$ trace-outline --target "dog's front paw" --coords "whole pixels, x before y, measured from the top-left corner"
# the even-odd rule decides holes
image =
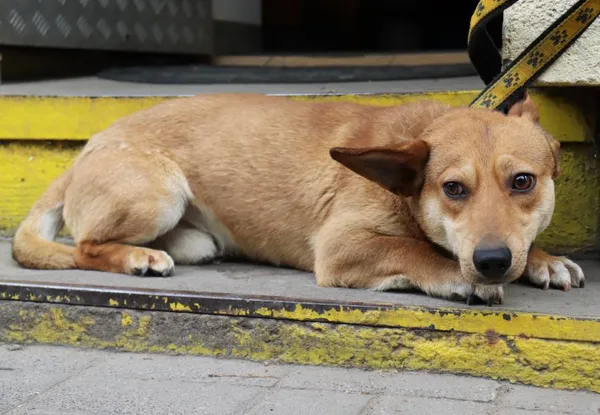
[[[539,286],[544,289],[548,289],[550,286],[562,289],[566,291],[573,287],[583,288],[585,283],[585,277],[581,268],[575,263],[565,257],[557,257],[550,255],[543,251],[536,249],[530,253],[525,273],[525,277],[532,283]]]
[[[467,305],[471,305],[486,304],[491,307],[495,304],[503,304],[504,300],[504,291],[502,285],[475,285],[472,293],[471,293],[467,299]]]
[[[503,286],[499,285],[475,285],[464,282],[459,282],[452,284],[442,284],[438,286],[431,287],[426,291],[429,295],[443,298],[458,302],[467,302],[468,305],[486,304],[490,306],[503,303],[504,295]]]

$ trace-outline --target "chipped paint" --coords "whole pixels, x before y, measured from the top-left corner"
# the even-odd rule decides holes
[[[487,335],[492,332],[501,335],[560,340],[600,342],[600,318],[576,318],[564,316],[504,310],[450,307],[428,308],[416,306],[363,308],[344,305],[323,307],[316,303],[307,303],[303,304],[274,299],[269,301],[269,305],[250,310],[243,301],[208,310],[202,303],[202,297],[178,297],[175,293],[172,298],[163,296],[157,297],[153,295],[135,294],[135,301],[129,305],[116,299],[116,293],[112,293],[110,298],[103,300],[100,296],[90,293],[93,297],[93,304],[107,307],[136,310],[151,310],[242,317],[257,317],[306,322],[323,322],[367,326],[398,328],[423,329],[434,331],[449,331]],[[47,302],[59,304],[90,305],[85,298],[80,297],[36,295],[26,289],[20,294],[1,293],[0,297],[18,301]],[[128,291],[127,295],[132,296],[134,291]],[[265,299],[261,304],[267,304]]]
[[[121,318],[121,325],[124,327],[130,326],[132,323],[132,319],[130,314],[123,312]]]
[[[383,310],[349,310],[342,307],[319,312],[298,304],[293,311],[262,308],[254,313],[259,316],[300,321],[315,321],[322,320],[333,323],[376,326],[415,328],[425,328],[435,330],[485,334],[491,330],[504,335],[524,336],[538,338],[548,338],[564,340],[580,340],[600,342],[600,321],[595,319],[574,319],[562,316],[547,315],[509,311],[491,312],[483,312],[478,310],[445,308],[431,309],[416,307],[402,307]]]
[[[180,303],[175,302],[173,303],[169,303],[169,307],[171,311],[180,311],[178,312],[185,311],[190,312],[192,311],[191,307],[188,306]]]

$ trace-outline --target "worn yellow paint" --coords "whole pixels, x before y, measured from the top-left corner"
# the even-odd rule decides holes
[[[416,306],[384,307],[377,309],[364,310],[340,305],[323,310],[318,310],[308,305],[297,304],[293,310],[263,307],[255,310],[231,306],[218,310],[207,312],[198,301],[190,305],[171,300],[167,297],[155,298],[146,302],[139,301],[134,309],[156,310],[156,301],[162,300],[167,307],[158,309],[164,311],[238,317],[256,317],[304,322],[318,322],[323,321],[329,323],[379,327],[420,329],[489,335],[515,336],[533,338],[572,341],[600,342],[600,318],[581,318],[516,311],[488,310],[473,308],[454,308],[450,307],[428,308]],[[2,292],[0,299],[7,299],[25,302],[40,302],[45,303],[87,305],[80,301],[74,302],[67,296],[45,297],[32,294],[14,295],[8,296]],[[117,300],[109,299],[107,304],[96,304],[116,308],[127,309],[126,304],[120,304]]]
[[[595,101],[592,94],[582,94],[576,95],[570,92],[540,89],[530,91],[532,98],[539,107],[542,126],[557,139],[562,142],[575,142],[590,141],[593,137],[596,123],[595,112]],[[326,101],[345,101],[384,106],[404,104],[424,99],[429,99],[444,102],[453,106],[467,106],[478,95],[479,91],[448,91],[444,92],[426,92],[415,94],[383,94],[373,95],[299,96],[294,99]]]
[[[130,314],[123,312],[121,318],[121,325],[124,327],[126,327],[132,324],[132,319]]]
[[[387,369],[430,370],[477,375],[523,382],[540,386],[551,386],[559,388],[583,388],[598,391],[600,387],[599,345],[595,344],[576,343],[484,335],[469,335],[463,336],[451,333],[429,335],[408,330],[392,329],[379,329],[345,326],[310,325],[280,325],[281,330],[271,334],[264,332],[260,333],[236,330],[239,347],[233,350],[235,356],[261,361],[276,358],[284,362],[317,365],[354,365],[357,361],[367,367],[375,369]],[[289,339],[283,347],[275,340],[275,336]]]
[[[72,96],[52,97],[27,96],[0,96],[0,139],[19,140],[86,140],[95,133],[103,130],[119,118],[174,97],[81,97]],[[589,94],[571,94],[567,92],[548,92],[544,90],[533,90],[531,94],[540,107],[543,126],[560,141],[569,142],[589,141],[593,136],[595,125],[595,102]],[[347,101],[378,105],[396,105],[423,99],[433,99],[457,106],[467,106],[477,95],[479,91],[444,91],[440,92],[379,94],[342,95],[311,95],[295,96],[294,100]]]
[[[83,312],[54,306],[34,309],[21,308],[17,316],[6,304],[0,304],[0,312],[14,322],[7,327],[0,325],[0,341],[24,343],[42,343],[136,351],[233,357],[258,361],[275,360],[288,363],[388,369],[425,370],[467,374],[521,382],[533,385],[567,389],[586,389],[600,393],[600,344],[524,338],[516,336],[500,336],[493,333],[479,334],[386,328],[318,323],[298,323],[259,319],[214,317],[196,332],[174,337],[168,329],[182,323],[177,319],[186,318],[185,314],[171,313],[168,320],[160,313],[131,313],[131,324],[114,324],[114,318],[101,310]],[[224,338],[208,340],[206,330],[210,330],[216,327],[229,334]]]
[[[81,334],[85,332],[86,328],[94,324],[94,320],[87,316],[80,319],[77,323],[71,322],[64,318],[61,308],[52,308],[36,326],[31,329],[35,332],[35,336],[39,338],[41,342],[46,343],[59,342],[67,344],[77,341]],[[26,338],[22,330],[19,330],[17,325],[12,325],[8,328],[12,334],[9,337],[12,342],[24,341]],[[35,312],[24,309],[19,312],[23,320],[35,315]]]
[[[0,139],[55,140],[86,140],[92,135],[106,128],[116,120],[144,108],[148,107],[165,100],[165,97],[129,97],[125,98],[65,97],[7,96],[2,96],[0,100]]]
[[[86,316],[73,320],[65,317],[61,308],[52,308],[46,313],[39,315],[34,311],[24,309],[20,311],[21,320],[29,322],[35,319],[35,324],[24,327],[18,324],[12,324],[2,332],[2,337],[9,342],[27,343],[34,339],[38,343],[71,345],[92,346],[102,348],[119,348],[130,351],[144,351],[136,343],[136,339],[144,339],[148,334],[149,316],[142,316],[133,321],[129,315],[129,324],[121,324],[122,331],[114,341],[108,341],[94,340],[87,330],[95,327],[96,322],[92,317]],[[123,316],[120,322],[127,321]]]
[[[178,312],[184,311],[191,312],[192,310],[189,306],[182,304],[178,302],[171,302],[169,305],[170,310],[173,311],[180,311]]]
[[[383,310],[348,310],[341,307],[321,312],[308,308],[304,308],[299,303],[293,311],[264,308],[258,310],[253,314],[264,317],[293,320],[298,321],[317,321],[322,320],[333,323],[340,323],[358,325],[412,328],[427,328],[435,330],[485,334],[494,333],[498,335],[505,335],[562,340],[595,341],[600,343],[600,320],[594,319],[575,319],[561,316],[516,312],[483,312],[479,310],[446,308],[428,309],[417,307],[406,307]],[[243,316],[248,314],[243,311],[237,315]]]
[[[16,229],[16,227],[42,193],[52,181],[62,173],[73,161],[81,146],[52,144],[26,145],[19,143],[9,143],[0,145],[0,185],[0,229]]]
[[[595,151],[593,146],[572,144],[574,145],[564,145],[561,152],[560,175],[556,182],[556,200],[554,213],[551,225],[536,239],[539,246],[548,248],[561,254],[567,254],[573,249],[585,250],[589,251],[596,249],[599,232],[598,223],[600,204],[600,187],[598,165]]]
[[[595,243],[597,228],[597,211],[600,204],[600,188],[595,160],[588,144],[564,144],[561,164],[562,174],[557,183],[557,194],[556,209],[552,225],[538,239],[540,246],[563,253],[591,246]],[[3,162],[0,166],[0,234],[12,235],[19,223],[49,184],[73,162],[82,144],[62,145],[41,143],[33,144],[18,142],[0,145],[0,158]]]

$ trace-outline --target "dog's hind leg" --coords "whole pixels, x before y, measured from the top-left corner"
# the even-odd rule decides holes
[[[124,143],[116,143],[86,152],[74,166],[73,179],[66,193],[64,212],[65,221],[76,242],[75,263],[79,269],[94,270],[139,275],[172,275],[174,268],[174,260],[164,251],[148,248],[147,245],[176,227],[193,197],[184,174],[176,163],[160,151],[139,149]]]
[[[84,241],[77,244],[75,260],[77,265],[80,269],[103,271],[136,275],[143,276],[169,276],[173,274],[174,270],[174,261],[166,252],[157,250],[117,243],[108,242],[106,243],[95,243],[91,241]]]

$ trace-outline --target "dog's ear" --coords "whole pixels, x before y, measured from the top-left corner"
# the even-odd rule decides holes
[[[537,106],[528,93],[526,93],[523,99],[517,102],[509,109],[508,114],[510,116],[525,117],[536,123],[539,123],[540,114]],[[553,179],[559,177],[560,143],[550,135],[546,133],[546,138],[552,152],[554,163]]]
[[[362,148],[334,148],[330,150],[331,157],[335,160],[356,173],[378,184],[384,188],[396,194],[404,196],[414,196],[419,193],[424,181],[424,171],[429,155],[429,148],[423,140],[410,140],[402,143],[384,147]]]
[[[523,117],[527,118],[538,124],[540,116],[539,111],[537,106],[528,93],[526,93],[524,98],[512,105],[508,112],[508,116],[512,116]]]

